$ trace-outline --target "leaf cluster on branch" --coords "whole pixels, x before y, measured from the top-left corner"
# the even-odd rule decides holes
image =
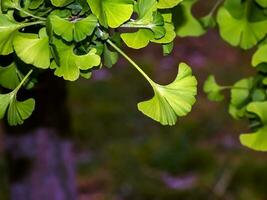
[[[208,14],[198,20],[192,13],[192,8],[199,0],[1,0],[0,9],[0,56],[12,56],[12,62],[7,66],[0,67],[0,85],[11,92],[0,95],[0,120],[6,116],[10,125],[22,124],[25,119],[29,118],[34,110],[35,102],[32,98],[21,101],[17,101],[17,96],[22,88],[27,89],[33,88],[36,81],[47,70],[53,71],[55,76],[61,77],[67,81],[75,81],[81,77],[88,79],[94,71],[104,67],[112,67],[118,60],[119,56],[123,57],[147,80],[154,92],[154,96],[150,99],[139,103],[138,108],[141,112],[164,125],[174,125],[179,117],[187,115],[191,110],[196,100],[197,88],[197,82],[190,67],[184,63],[179,64],[177,77],[173,82],[167,85],[159,85],[150,78],[135,61],[125,54],[121,47],[125,44],[128,48],[141,49],[152,43],[161,45],[165,56],[171,54],[175,37],[201,36],[210,28],[218,27],[221,37],[231,45],[245,49],[259,46],[252,59],[252,64],[257,70],[257,75],[239,81],[232,86],[221,86],[217,84],[214,76],[210,76],[205,83],[204,89],[210,100],[219,101],[225,99],[222,90],[231,89],[229,112],[235,119],[246,118],[250,119],[252,128],[256,130],[254,134],[241,134],[241,143],[249,147],[258,150],[267,151],[266,117],[267,113],[261,110],[266,109],[267,63],[267,44],[266,40],[267,28],[267,0],[218,0]]]

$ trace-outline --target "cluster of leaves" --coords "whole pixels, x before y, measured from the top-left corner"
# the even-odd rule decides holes
[[[256,68],[257,72],[255,76],[240,80],[231,86],[222,86],[217,83],[214,76],[209,76],[204,85],[204,90],[207,94],[209,99],[213,101],[220,101],[224,99],[223,90],[230,89],[230,95],[229,114],[235,119],[248,119],[250,122],[250,127],[255,132],[251,133],[241,134],[240,139],[242,144],[252,149],[260,151],[267,151],[267,111],[266,113],[267,105],[267,47],[266,43],[267,27],[267,0],[226,0],[223,5],[219,9],[217,15],[217,21],[221,37],[230,44],[241,48],[245,50],[256,46],[258,49],[254,54],[252,60],[252,66]]]
[[[139,49],[145,47],[151,42],[161,44],[165,55],[171,52],[173,45],[173,41],[177,35],[183,35],[187,32],[191,33],[190,28],[192,24],[202,30],[201,24],[194,19],[188,11],[195,0],[146,0],[19,0],[1,0],[0,9],[0,56],[13,56],[12,64],[0,67],[0,85],[11,92],[0,95],[0,120],[6,116],[10,125],[22,124],[34,111],[35,103],[34,99],[28,99],[22,102],[16,100],[21,88],[30,89],[34,86],[34,81],[46,70],[52,70],[55,76],[61,77],[68,81],[74,81],[81,77],[89,79],[94,71],[104,66],[111,67],[117,62],[119,55],[123,56],[141,73],[151,86],[154,91],[154,97],[138,104],[138,108],[141,112],[164,125],[174,125],[178,117],[186,115],[191,109],[195,101],[195,96],[197,92],[197,82],[189,66],[184,63],[179,64],[179,71],[175,80],[166,86],[160,85],[151,80],[147,74],[130,58],[119,48],[124,42],[129,48]],[[173,14],[178,8],[182,11],[178,14],[183,15],[184,23],[174,26]]]

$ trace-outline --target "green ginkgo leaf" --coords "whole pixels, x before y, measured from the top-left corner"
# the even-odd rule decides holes
[[[165,9],[172,8],[176,6],[184,0],[159,0],[157,6],[157,8],[161,9]]]
[[[9,125],[14,126],[23,124],[24,120],[25,120],[30,117],[34,109],[35,105],[35,100],[31,98],[22,102],[21,101],[17,101],[15,92],[10,92],[12,93],[4,94],[0,94],[0,119],[4,119],[2,118],[6,115],[5,114],[7,110],[7,117]]]
[[[97,23],[97,18],[93,15],[89,15],[88,17],[81,19],[72,20],[64,19],[56,15],[52,15],[50,18],[50,23],[51,21],[53,31],[59,36],[60,36],[65,40],[69,42],[73,41],[79,42],[83,40],[88,36],[92,35],[92,34],[96,27]]]
[[[267,28],[267,18],[264,20],[255,21],[250,21],[248,16],[246,12],[241,13],[241,18],[239,15],[239,18],[235,18],[231,15],[231,11],[227,10],[225,7],[221,7],[218,12],[217,19],[217,21],[219,25],[220,34],[224,40],[234,46],[239,46],[244,49],[248,49],[252,47],[265,37],[265,36],[267,32],[266,26]]]
[[[259,48],[257,50],[254,54],[252,60],[252,64],[254,67],[258,66],[258,65],[263,63],[267,63],[267,44],[266,44],[259,46]]]
[[[251,91],[253,87],[254,83],[253,78],[249,78],[245,79],[242,79],[234,84],[231,90],[231,99],[229,107],[229,112],[232,116],[233,118],[238,119],[244,117],[246,111],[246,107],[249,102],[250,102],[251,96]]]
[[[136,32],[132,33],[125,33],[121,34],[121,37],[125,44],[129,47],[134,49],[138,49],[146,47],[149,43],[154,37],[154,35],[152,31],[147,29],[140,29]]]
[[[55,75],[60,76],[58,77],[63,77],[65,80],[74,81],[78,79],[80,75],[80,70],[87,70],[97,66],[100,65],[101,61],[100,56],[96,54],[96,49],[93,49],[88,53],[84,55],[76,55],[74,52],[74,45],[69,45],[65,44],[62,40],[58,39],[54,39],[54,44],[56,48],[57,52],[59,56],[59,62],[58,64],[54,61],[51,66],[52,69],[55,69]]]
[[[225,95],[221,94],[222,89],[223,91],[223,87],[217,84],[217,83],[214,76],[212,75],[210,75],[207,79],[204,84],[204,86],[203,88],[205,93],[207,93],[208,97],[208,99],[212,101],[216,101],[218,102],[223,100]]]
[[[0,3],[1,4],[0,8],[4,11],[6,11],[11,8],[17,7],[19,6],[20,0],[1,0]]]
[[[15,51],[19,58],[23,61],[28,64],[31,64],[39,68],[45,69],[49,68],[50,64],[50,54],[49,39],[46,33],[46,29],[41,29],[39,34],[21,33],[16,35],[13,42]]]
[[[154,97],[147,101],[142,102],[138,104],[138,109],[146,115],[159,122],[164,125],[173,125],[177,122],[177,117],[184,116],[191,111],[192,105],[196,102],[195,96],[197,92],[197,82],[196,78],[192,75],[192,71],[189,66],[182,62],[179,66],[179,72],[175,80],[171,84],[164,86],[158,84],[152,81],[150,81],[154,91]]]
[[[75,0],[51,0],[51,2],[54,6],[59,7],[63,7],[69,4]]]
[[[2,14],[0,14],[0,55],[7,55],[13,52],[13,40],[14,36],[18,33],[18,29],[22,28],[24,25],[25,24],[21,23],[20,24],[16,22],[12,19],[6,15]]]
[[[138,28],[140,29],[135,32],[129,33],[125,33],[121,34],[121,37],[125,44],[129,47],[136,49],[138,49],[146,47],[153,38],[157,38],[159,39],[163,37],[165,35],[164,20],[160,13],[156,12],[157,8],[157,1],[155,0],[138,0],[135,7],[135,12],[136,12],[138,16],[136,20],[133,20],[124,25],[124,27],[134,28]]]
[[[14,90],[20,82],[19,73],[17,70],[16,64],[14,62],[9,65],[10,66],[4,67],[0,67],[0,85],[5,88]]]
[[[104,65],[107,67],[111,68],[118,60],[119,56],[117,52],[114,52],[108,49],[107,45],[104,45],[104,49],[103,53],[104,59]]]
[[[101,25],[105,26],[106,27],[116,28],[118,27],[125,22],[129,20],[133,12],[133,1],[131,0],[87,0],[88,3],[92,11],[97,17]]]
[[[250,133],[241,134],[240,136],[240,140],[243,145],[250,148],[254,150],[261,151],[267,151],[267,103],[266,101],[264,102],[254,102],[250,103],[247,107],[247,111],[256,115],[260,120],[262,125],[256,132]]]
[[[201,24],[200,21],[195,18],[192,13],[192,6],[198,1],[196,0],[185,0],[173,9],[173,18],[174,24],[176,28],[176,32],[178,36],[182,37],[193,36],[198,36],[203,35],[206,31]]]

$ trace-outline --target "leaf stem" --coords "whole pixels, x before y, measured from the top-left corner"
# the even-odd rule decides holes
[[[227,86],[221,86],[221,90],[232,89],[238,89],[243,90],[247,90],[250,88],[245,87],[241,87]]]
[[[34,21],[36,22],[32,22],[24,23],[23,22],[22,27],[26,27],[35,25],[42,24],[44,25],[45,22],[43,21]]]
[[[32,14],[19,7],[16,6],[15,9],[25,14],[26,14],[26,15],[39,20],[46,21],[46,18],[40,17]]]
[[[210,15],[212,16],[217,9],[220,5],[222,3],[223,3],[224,0],[218,0],[215,4],[211,10],[209,14]]]
[[[150,84],[154,89],[154,84],[155,84],[142,69],[127,55],[115,44],[109,39],[107,41],[108,45],[109,44],[119,53],[131,64],[139,71]]]
[[[18,86],[17,86],[13,92],[16,94],[22,86],[27,80],[32,73],[34,71],[31,69],[22,80]]]

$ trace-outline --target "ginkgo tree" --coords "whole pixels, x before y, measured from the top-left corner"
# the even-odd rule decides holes
[[[0,67],[0,85],[11,91],[0,95],[0,119],[7,117],[7,122],[12,126],[21,124],[32,115],[35,105],[35,100],[31,98],[18,102],[17,97],[21,88],[30,90],[45,70],[53,71],[55,76],[61,77],[67,81],[75,81],[80,78],[90,78],[92,73],[104,66],[111,67],[117,62],[119,56],[123,57],[147,80],[154,92],[154,96],[148,100],[138,103],[138,108],[142,113],[164,125],[174,125],[178,118],[188,114],[196,100],[197,88],[197,81],[190,67],[184,63],[178,64],[178,73],[174,81],[167,85],[159,85],[148,76],[136,62],[131,59],[121,48],[124,43],[128,48],[141,49],[152,43],[161,45],[165,56],[171,54],[175,37],[201,36],[209,29],[218,25],[221,37],[231,45],[247,49],[257,46],[259,47],[252,59],[252,64],[260,72],[254,77],[244,79],[231,86],[221,86],[217,84],[214,76],[209,77],[204,86],[204,91],[208,93],[210,100],[221,101],[224,97],[221,91],[225,89],[231,89],[230,114],[237,119],[248,117],[258,130],[251,137],[241,135],[241,143],[257,150],[267,150],[267,145],[257,142],[262,140],[267,141],[264,112],[258,110],[266,105],[266,90],[267,80],[266,76],[267,50],[265,38],[267,33],[267,14],[266,10],[267,4],[266,0],[219,0],[208,14],[198,20],[192,13],[192,8],[199,0],[45,0],[1,0],[0,9],[0,55],[5,56],[13,54],[13,60],[9,65]]]

